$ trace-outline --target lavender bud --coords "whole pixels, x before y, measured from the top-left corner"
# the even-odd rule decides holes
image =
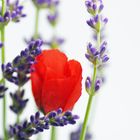
[[[103,10],[104,6],[102,3],[99,7],[99,12],[101,12]]]
[[[4,85],[0,84],[0,98],[4,97],[4,93],[8,88],[7,89]]]
[[[106,50],[107,42],[104,41],[101,45],[100,48],[100,56],[102,56]]]
[[[96,92],[100,89],[102,81],[100,80],[102,79],[96,79],[95,84],[95,92]]]
[[[97,7],[96,3],[95,5],[94,3],[92,7],[94,10],[95,12],[97,8]]]
[[[47,18],[49,22],[52,26],[55,26],[58,18],[58,12],[54,12],[56,13],[50,14],[48,15]]]
[[[0,48],[4,47],[3,46],[3,43],[0,42]]]
[[[104,18],[103,21],[104,24],[107,24],[108,20],[108,18]]]
[[[90,77],[87,77],[85,82],[85,86],[87,93],[89,93],[91,89],[92,82]]]
[[[89,61],[90,59],[91,58],[89,54],[85,54],[85,56]]]
[[[106,55],[104,55],[102,59],[103,64],[104,63],[108,61],[109,59],[110,58]]]
[[[87,8],[91,8],[92,4],[90,1],[85,1],[85,4]]]
[[[95,23],[99,22],[99,15],[96,15],[94,18]]]
[[[95,26],[95,24],[94,19],[89,19],[88,21],[87,19],[87,23],[90,27],[94,28]]]

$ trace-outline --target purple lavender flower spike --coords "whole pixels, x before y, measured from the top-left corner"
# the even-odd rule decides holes
[[[107,24],[109,18],[103,17],[102,13],[101,13],[104,7],[102,0],[87,0],[85,3],[87,10],[91,16],[91,17],[88,21],[87,19],[87,24],[93,29],[94,37],[93,36],[94,42],[94,44],[89,42],[87,46],[87,51],[85,55],[85,56],[93,65],[93,66],[97,68],[98,72],[96,76],[98,76],[98,74],[103,67],[104,69],[105,64],[108,62],[109,58],[107,52],[107,43],[104,39],[104,34],[103,32],[105,28],[105,24]],[[101,86],[102,80],[99,80],[103,78],[102,75],[103,74],[100,74],[98,79],[95,80],[94,88],[95,92],[99,90],[100,86]],[[87,77],[85,84],[86,89],[89,94],[91,87],[89,91],[89,89],[91,81]]]
[[[4,16],[0,16],[0,25],[2,26],[6,25],[11,21],[15,22],[19,22],[21,18],[25,17],[27,15],[23,13],[23,9],[24,7],[19,4],[19,0],[17,0],[13,3],[9,3],[11,2],[8,0],[7,1],[6,10],[4,14]]]
[[[20,5],[18,0],[14,3],[9,5],[11,13],[12,21],[17,22],[19,22],[21,18],[27,17],[25,16],[27,15],[23,13],[23,11],[24,7],[21,5]]]
[[[23,86],[30,78],[29,74],[33,71],[31,68],[31,66],[34,62],[35,64],[35,57],[41,53],[41,47],[43,43],[41,40],[37,40],[35,41],[31,41],[28,46],[25,50],[21,51],[20,55],[16,56],[14,60],[10,63],[8,63],[4,65],[2,63],[2,70],[4,77],[4,78],[13,83],[20,86]]]
[[[23,99],[24,97],[24,90],[20,91],[18,90],[14,93],[10,93],[10,95],[12,99],[13,103],[10,107],[11,110],[16,114],[21,114],[25,107],[28,101],[28,99]]]
[[[53,111],[49,113],[49,114],[45,116],[41,116],[39,112],[38,111],[35,115],[31,115],[30,120],[31,121],[24,121],[23,123],[19,124],[12,125],[10,126],[9,135],[10,138],[14,138],[13,137],[19,140],[20,139],[25,140],[29,140],[30,137],[34,135],[49,129],[51,127],[49,126],[61,127],[70,124],[75,124],[77,119],[79,119],[80,118],[76,115],[73,115],[71,111],[67,111],[64,113],[62,113],[62,109],[58,109],[57,111]]]
[[[101,46],[93,45],[90,43],[87,45],[87,53],[85,55],[88,60],[98,67],[101,66],[101,65],[106,63],[109,59],[109,58],[106,53],[106,48],[107,44],[106,41],[103,41],[101,40],[102,43]],[[107,18],[103,18],[102,15],[101,15],[97,13],[94,15],[91,13],[93,12],[89,13],[92,15],[92,19],[91,17],[87,22],[88,25],[93,29],[94,29],[95,33],[95,35],[94,33],[95,39],[94,39],[97,43],[97,33],[100,31],[98,30],[102,30],[104,29],[104,25],[106,24],[108,20]],[[97,4],[93,2],[95,1],[92,1],[88,2],[90,1],[86,2],[86,6],[89,6],[87,7],[88,9],[90,5]],[[103,8],[103,4],[101,3],[99,8],[103,9],[101,8]],[[101,38],[102,40],[102,37],[103,33],[101,32]]]

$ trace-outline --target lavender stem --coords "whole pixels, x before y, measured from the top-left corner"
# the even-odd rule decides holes
[[[38,33],[39,21],[39,16],[40,12],[39,8],[36,7],[36,13],[35,22],[35,26],[34,39],[37,39],[38,37]]]
[[[53,126],[52,125],[51,132],[51,140],[56,140],[56,128]]]
[[[87,129],[87,125],[89,117],[90,112],[91,110],[92,102],[94,95],[95,91],[94,88],[95,90],[94,86],[96,78],[96,73],[97,69],[95,65],[94,67],[94,71],[93,78],[92,87],[90,92],[91,92],[89,97],[87,107],[85,116],[84,121],[82,128],[81,135],[80,136],[80,140],[85,140],[86,133]]]
[[[9,140],[7,138],[6,123],[6,96],[4,96],[3,101],[3,122],[2,120],[3,124],[3,130],[4,140]],[[3,25],[3,28],[1,30],[1,41],[4,45],[5,41],[5,28]],[[2,57],[1,56],[2,63],[5,63],[5,47],[2,47],[1,55]],[[5,0],[2,0],[2,16],[4,16],[6,8],[6,5]],[[3,85],[5,85],[5,82],[4,77],[2,81]]]

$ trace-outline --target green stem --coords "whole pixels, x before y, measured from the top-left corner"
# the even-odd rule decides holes
[[[52,126],[51,133],[51,140],[56,140],[56,130],[54,126]]]
[[[4,26],[1,30],[1,41],[4,45],[5,41],[5,28]],[[2,47],[1,54],[2,58],[1,56],[2,63],[5,63],[5,47]],[[5,79],[1,80],[4,81],[4,80]]]
[[[34,35],[34,39],[37,39],[38,37],[38,33],[39,21],[39,15],[40,11],[39,8],[36,8],[36,13],[35,22],[35,26]]]
[[[17,114],[16,123],[18,124],[20,121],[20,113]],[[20,91],[21,87],[19,85],[18,90],[19,95],[20,93]]]
[[[16,124],[17,122],[17,125],[20,121],[20,114],[17,114]]]
[[[6,8],[6,4],[5,0],[2,0],[2,9],[1,13],[2,11],[2,16],[4,16]]]
[[[8,140],[8,137],[6,129],[6,122],[7,124],[6,115],[6,94],[3,99],[3,122],[2,120],[3,124],[3,130],[4,140]],[[5,27],[3,26],[1,30],[1,41],[4,45],[5,43]],[[5,62],[5,47],[2,47],[1,54],[1,60],[4,65]],[[5,0],[2,0],[2,15],[3,17],[6,9],[6,5]],[[2,82],[5,86],[5,81],[3,76],[3,78]]]
[[[6,94],[3,99],[3,126],[4,140],[7,140],[7,136],[6,125],[7,121],[6,114]],[[1,30],[1,40],[4,45],[5,42],[5,30],[4,26]],[[2,55],[1,53],[2,58],[2,62],[4,65],[5,61],[5,47],[2,47],[2,52],[1,50]],[[2,79],[4,85],[5,85],[5,81],[3,77],[3,81]]]
[[[96,71],[97,69],[95,65],[94,70],[94,71],[92,83],[91,91],[88,101],[86,112],[83,124],[81,133],[80,138],[80,140],[85,140],[85,137],[87,129],[87,125],[88,121],[91,108],[92,104],[93,97],[95,93],[94,87],[96,76]]]
[[[101,42],[101,34],[100,29],[99,32],[97,34],[97,45],[99,49]],[[100,20],[99,22],[99,30],[101,25],[100,24]]]

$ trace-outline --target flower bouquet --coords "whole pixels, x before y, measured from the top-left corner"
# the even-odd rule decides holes
[[[14,59],[9,62],[6,61],[6,48],[8,49],[6,42],[6,34],[8,34],[7,26],[12,22],[16,24],[25,20],[27,15],[24,11],[26,7],[26,1],[16,0],[13,1],[9,0],[1,0],[0,7],[0,38],[1,36],[0,49],[1,53],[0,58],[1,71],[0,84],[0,102],[2,102],[2,106],[1,117],[2,121],[1,128],[2,132],[0,138],[2,140],[25,140],[36,139],[41,140],[41,132],[50,133],[50,140],[57,140],[59,137],[57,130],[61,127],[76,125],[79,121],[81,124],[76,131],[70,132],[70,140],[89,140],[94,139],[88,129],[93,124],[88,124],[89,117],[91,110],[93,99],[96,94],[99,90],[104,81],[103,69],[109,59],[106,49],[107,43],[104,36],[104,27],[109,20],[101,14],[104,7],[102,0],[85,0],[85,6],[90,16],[90,20],[87,20],[87,24],[91,29],[93,36],[91,41],[87,45],[85,56],[85,61],[89,61],[91,65],[93,73],[85,78],[85,88],[89,98],[86,107],[86,112],[82,112],[85,116],[84,120],[80,120],[80,115],[73,113],[75,104],[84,93],[82,93],[82,68],[81,63],[76,60],[68,58],[65,52],[63,52],[60,46],[64,43],[64,39],[57,36],[55,31],[50,40],[44,39],[41,33],[39,33],[39,26],[41,26],[40,19],[40,14],[42,10],[45,10],[47,14],[46,19],[54,31],[57,26],[59,16],[59,12],[58,8],[60,4],[59,0],[31,0],[30,4],[34,6],[35,13],[34,32],[30,39],[25,39],[24,42],[26,46]],[[24,118],[22,116],[28,103],[30,102],[30,99],[26,97],[27,92],[25,84],[31,85],[31,93],[28,93],[32,95],[36,104],[35,110],[31,109],[32,115],[30,117]],[[8,109],[15,114],[15,121],[8,121],[7,112]],[[13,92],[11,88],[13,85],[16,87]],[[10,105],[8,101],[10,97],[12,101]]]

